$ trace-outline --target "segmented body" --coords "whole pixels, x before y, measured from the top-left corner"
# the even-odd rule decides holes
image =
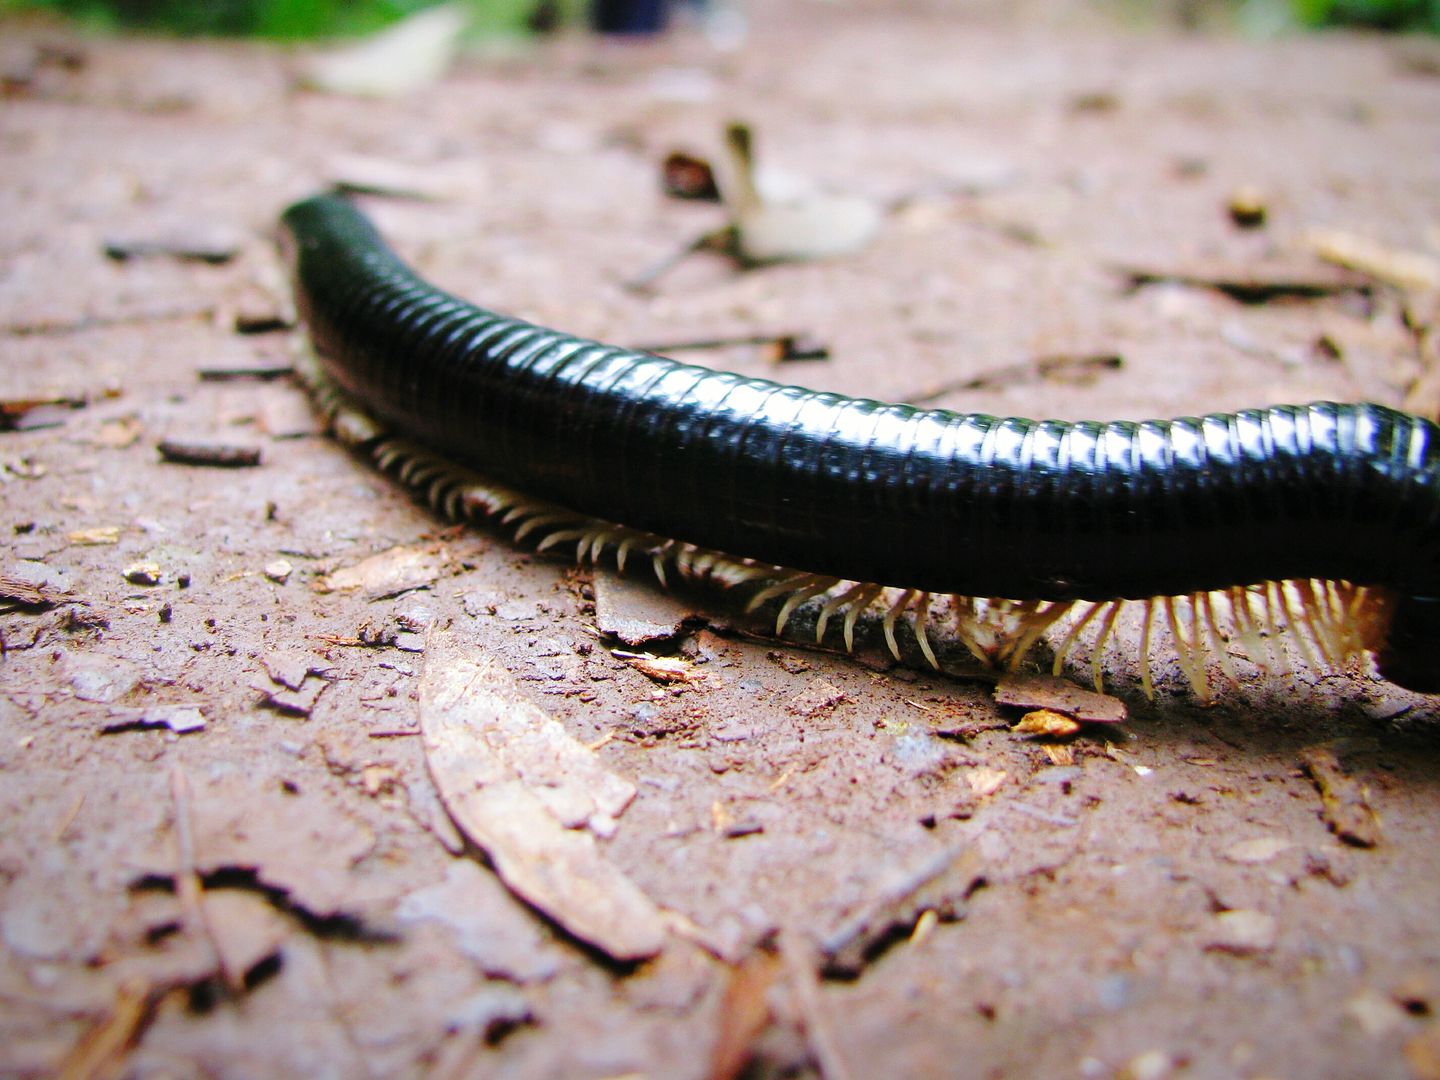
[[[365,217],[342,199],[321,195],[290,207],[284,220],[293,240],[298,303],[329,379],[389,430],[546,505],[566,536],[600,549],[606,526],[578,531],[566,514],[776,567],[803,568],[771,591],[812,596],[851,582],[900,587],[909,605],[932,594],[1009,598],[1022,613],[1021,640],[1082,601],[1107,634],[1115,611],[1098,606],[1126,599],[1190,597],[1192,648],[1217,633],[1211,591],[1230,601],[1233,628],[1241,637],[1275,619],[1269,583],[1300,580],[1317,596],[1290,593],[1317,618],[1342,626],[1358,585],[1434,594],[1440,574],[1440,431],[1428,421],[1377,405],[1316,403],[1143,423],[1034,421],[881,403],[720,372],[587,341],[476,307],[427,285],[391,253]],[[1356,647],[1327,630],[1313,637],[1331,660]],[[1171,606],[1164,617],[1184,655],[1185,621]],[[876,598],[849,584],[847,605]],[[1237,587],[1258,585],[1262,599],[1252,602]]]

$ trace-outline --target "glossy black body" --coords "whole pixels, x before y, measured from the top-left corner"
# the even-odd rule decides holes
[[[879,403],[715,371],[571,337],[472,306],[427,285],[393,255],[364,216],[343,199],[319,195],[287,210],[300,309],[328,371],[342,387],[393,428],[510,486],[589,515],[738,555],[845,578],[965,595],[1092,600],[1170,595],[1285,578],[1330,578],[1440,595],[1440,429],[1428,421],[1377,405],[1317,403],[1140,423],[1034,421]]]

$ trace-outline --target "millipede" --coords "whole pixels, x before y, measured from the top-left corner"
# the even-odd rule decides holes
[[[1080,641],[1089,641],[1096,684],[1122,608],[1138,608],[1141,688],[1152,694],[1151,651],[1166,637],[1194,691],[1208,698],[1216,670],[1234,680],[1237,655],[1271,670],[1292,654],[1313,666],[1338,666],[1369,653],[1385,679],[1421,693],[1440,689],[1440,427],[1379,404],[1311,403],[1143,422],[1030,420],[877,402],[724,372],[579,338],[475,306],[428,284],[394,254],[365,215],[344,197],[321,193],[285,210],[282,233],[311,350],[303,373],[336,432],[457,520],[493,519],[543,549],[572,544],[579,560],[648,558],[663,583],[670,574],[750,587],[749,607],[778,602],[777,634],[802,604],[814,605],[816,640],[835,633],[851,648],[858,618],[874,611],[893,653],[897,620],[906,620],[927,662],[938,665],[925,628],[939,618],[986,665],[1014,667],[1048,640],[1057,673]]]

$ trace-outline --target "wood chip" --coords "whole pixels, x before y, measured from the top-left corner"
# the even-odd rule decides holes
[[[706,617],[677,595],[656,589],[653,583],[627,577],[598,566],[593,577],[597,627],[603,634],[616,638],[631,647],[673,640],[690,624],[704,623]]]
[[[1304,243],[1313,253],[1326,262],[1364,274],[1400,288],[1420,290],[1440,290],[1440,259],[1427,254],[1390,247],[1358,234],[1339,229],[1312,229],[1304,238]]]
[[[229,364],[221,366],[202,366],[196,369],[197,377],[202,381],[226,381],[252,379],[257,380],[276,379],[293,375],[295,371],[295,365],[288,361],[262,361],[243,364]]]
[[[1300,758],[1302,767],[1311,778],[1320,794],[1322,802],[1321,817],[1333,833],[1347,843],[1362,847],[1374,847],[1380,842],[1382,835],[1378,815],[1369,803],[1367,789],[1347,774],[1333,751],[1323,746],[1314,746],[1301,751]]]
[[[139,258],[166,257],[187,262],[198,262],[217,265],[231,261],[240,253],[242,246],[239,236],[233,231],[209,227],[192,227],[188,226],[150,235],[112,236],[105,239],[103,245],[104,252],[110,259],[121,262]]]
[[[178,734],[185,734],[205,729],[206,723],[205,716],[199,707],[191,705],[156,705],[140,710],[124,710],[113,714],[101,730],[103,734],[152,729],[165,729]]]
[[[1406,1011],[1389,997],[1372,988],[1367,988],[1348,999],[1345,1004],[1345,1013],[1358,1024],[1366,1035],[1373,1038],[1382,1037],[1404,1026],[1408,1018]]]
[[[160,442],[156,448],[164,460],[178,464],[206,467],[234,468],[255,467],[261,463],[262,455],[258,447],[209,442],[167,439]]]
[[[395,160],[355,154],[345,154],[332,159],[325,168],[337,192],[432,202],[453,198],[463,194],[458,184],[447,184],[437,177],[437,169],[432,166],[422,167]]]
[[[72,544],[79,546],[93,546],[106,545],[118,543],[120,532],[119,526],[100,526],[76,530],[67,533],[67,540]]]
[[[266,653],[260,660],[272,681],[289,689],[299,690],[309,675],[324,676],[330,669],[329,665],[313,654],[299,650],[277,650]]]
[[[1269,836],[1256,838],[1234,844],[1225,850],[1224,857],[1230,861],[1245,865],[1255,865],[1267,862],[1295,845],[1292,841],[1279,837]]]
[[[753,950],[738,964],[731,969],[720,1005],[715,1042],[711,1054],[707,1080],[733,1080],[743,1074],[753,1058],[756,1041],[768,1025],[770,1018],[769,992],[783,970],[780,958],[768,943]]]
[[[997,683],[994,693],[996,703],[1033,710],[1042,709],[1060,713],[1082,722],[1095,723],[1123,723],[1127,718],[1127,710],[1123,701],[1111,696],[1082,688],[1064,679],[1043,675],[1007,675]]]
[[[420,681],[420,721],[428,767],[447,809],[461,830],[486,853],[499,876],[513,892],[572,934],[622,963],[655,956],[666,944],[661,911],[600,851],[590,832],[568,828],[555,811],[589,798],[600,812],[618,813],[635,789],[603,768],[589,751],[520,695],[510,674],[452,630],[434,627],[428,636],[425,668]]]
[[[371,601],[393,597],[405,592],[424,587],[455,572],[456,567],[447,548],[439,542],[391,548],[316,579],[312,587],[319,593],[360,591]]]
[[[320,696],[328,687],[329,683],[315,678],[294,689],[254,684],[254,688],[262,692],[262,705],[284,714],[294,716],[309,716],[317,703]]]
[[[928,858],[918,866],[891,875],[858,910],[852,913],[836,928],[821,939],[820,946],[827,974],[852,977],[864,970],[876,950],[894,936],[896,928],[911,931],[923,913],[932,911],[940,920],[955,920],[963,915],[965,898],[982,875],[982,859],[977,848],[966,846],[943,851]]]
[[[660,683],[690,683],[703,678],[702,674],[696,671],[690,661],[676,657],[665,657],[619,650],[612,650],[612,654],[651,679]]]
[[[320,434],[323,429],[323,424],[309,401],[303,396],[287,387],[262,387],[264,392],[260,398],[257,421],[260,429],[274,439],[291,439]]]
[[[88,403],[86,399],[49,394],[43,395],[0,399],[0,431],[35,430],[41,428],[57,426],[62,423],[66,412],[84,407]]]
[[[1206,949],[1244,955],[1268,951],[1274,946],[1279,926],[1275,917],[1263,912],[1247,909],[1233,909],[1217,913],[1213,918],[1205,944]]]
[[[39,575],[37,580],[32,580],[30,575],[24,577],[14,574],[0,574],[0,601],[22,607],[39,609],[53,606],[64,599],[65,591],[52,586],[44,575]]]

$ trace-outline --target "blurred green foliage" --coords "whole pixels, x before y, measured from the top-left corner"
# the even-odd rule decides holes
[[[1318,27],[1337,25],[1363,26],[1390,30],[1419,29],[1440,32],[1440,0],[1288,0],[1294,19],[1303,26]]]
[[[51,10],[96,28],[138,27],[183,35],[255,36],[286,40],[301,40],[362,34],[378,30],[413,12],[435,5],[436,0],[0,0],[0,13],[26,9]],[[464,0],[470,14],[471,32],[480,35],[529,33],[543,9],[575,8],[573,3],[543,3],[538,0]]]
[[[25,9],[54,11],[99,28],[138,27],[185,35],[237,35],[299,40],[361,34],[377,30],[413,12],[434,5],[438,0],[0,0],[0,14]],[[1240,14],[1240,26],[1324,28],[1334,26],[1356,26],[1387,30],[1426,30],[1440,34],[1440,0],[1220,0],[1218,6]],[[577,20],[586,6],[584,0],[462,0],[471,12],[471,33],[476,36],[525,34],[539,26]]]

